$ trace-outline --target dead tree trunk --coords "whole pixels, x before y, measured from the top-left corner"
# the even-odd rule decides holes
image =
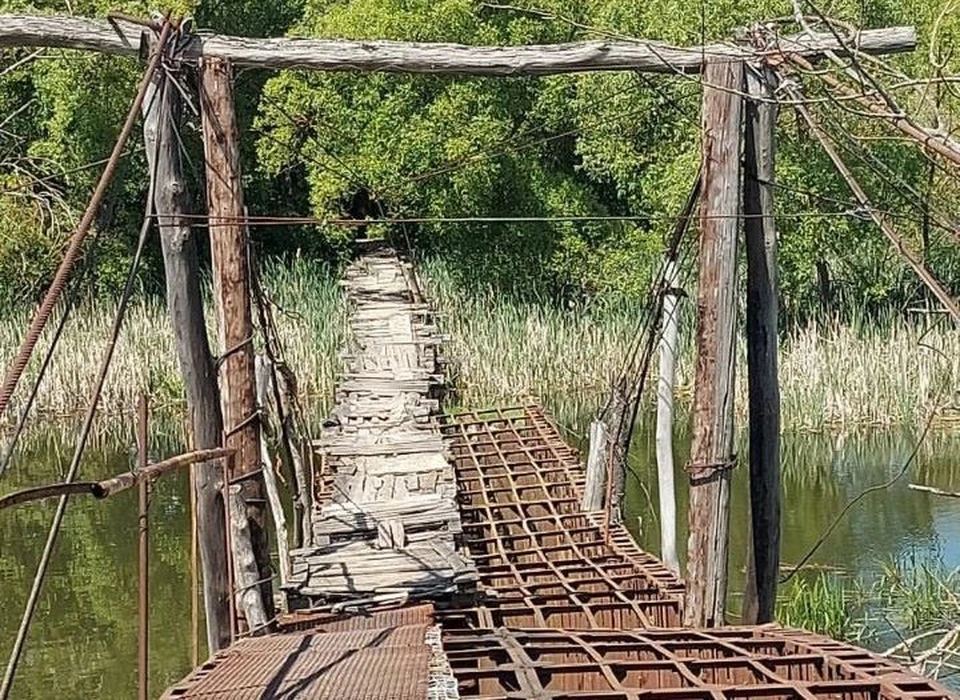
[[[710,61],[704,73],[703,136],[703,197],[700,216],[700,228],[697,351],[690,474],[689,533],[685,624],[700,627],[722,625],[727,587],[730,471],[733,464],[733,407],[736,305],[736,268],[740,173],[742,63]]]
[[[233,73],[229,63],[219,59],[204,59],[201,63],[201,106],[206,165],[207,193],[215,296],[220,320],[220,342],[222,350],[220,365],[225,446],[237,450],[231,481],[240,480],[241,494],[250,521],[250,538],[260,571],[261,589],[265,610],[273,610],[271,570],[265,525],[265,505],[260,456],[260,420],[256,404],[254,347],[247,242],[238,137],[232,85]]]
[[[748,92],[751,96],[745,107],[744,205],[747,270],[747,293],[746,316],[749,411],[749,452],[752,549],[744,601],[744,622],[753,624],[773,621],[779,572],[780,518],[780,403],[778,376],[778,305],[777,240],[773,208],[776,108],[772,90],[773,75],[767,69],[750,69],[747,74]]]
[[[189,200],[175,128],[181,105],[179,92],[170,80],[156,79],[145,100],[144,135],[150,170],[156,174],[154,206],[159,226],[166,278],[166,297],[185,393],[195,449],[219,448],[223,431],[219,392],[205,324],[201,292],[198,255],[191,222],[185,215],[189,213]],[[222,471],[218,461],[193,466],[196,489],[199,546],[203,577],[204,602],[208,647],[211,653],[229,645],[231,630],[228,566],[226,551],[225,514],[220,489]],[[157,152],[157,163],[152,162],[153,152]]]

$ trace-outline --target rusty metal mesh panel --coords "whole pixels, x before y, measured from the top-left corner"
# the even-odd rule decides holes
[[[465,544],[476,564],[488,596],[480,606],[465,611],[444,611],[444,624],[486,627],[634,628],[676,626],[680,624],[683,587],[677,577],[652,556],[640,550],[622,526],[606,527],[601,513],[583,513],[580,509],[584,474],[576,452],[566,445],[555,427],[536,406],[463,413],[447,418],[443,427],[456,471]]]
[[[427,697],[435,651],[426,642],[430,624],[417,624],[397,627],[347,629],[335,632],[303,632],[244,639],[212,658],[181,683],[167,691],[163,698],[201,698],[205,700],[235,700],[271,698],[311,698],[335,700],[350,698],[377,700],[422,700]]]
[[[857,648],[803,632],[766,627],[698,631],[682,629],[625,631],[603,630],[489,629],[447,631],[443,639],[448,659],[460,683],[461,699],[547,698],[554,700],[570,698],[733,699],[747,698],[865,700],[932,700],[956,697],[939,684],[906,672],[892,662]]]

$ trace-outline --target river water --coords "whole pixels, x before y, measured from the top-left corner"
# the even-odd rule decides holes
[[[77,497],[71,502],[14,689],[14,698],[130,698],[136,691],[137,602],[136,491],[103,502]],[[954,467],[960,451],[960,436],[939,432],[928,435],[911,470],[891,488],[871,494],[849,511],[811,561],[840,570],[838,575],[869,581],[877,578],[885,562],[939,560],[948,568],[960,567],[960,499],[937,498],[906,489],[909,481],[960,491],[960,475]],[[798,562],[852,497],[898,473],[914,448],[916,436],[907,431],[844,435],[797,434],[784,436],[783,562]],[[189,670],[191,663],[191,616],[189,574],[189,509],[184,475],[163,478],[153,491],[151,513],[151,684],[154,697]],[[0,653],[5,664],[55,505],[48,502],[0,512],[0,593]],[[646,549],[659,551],[652,428],[639,426],[632,454],[626,519]],[[45,437],[32,437],[0,483],[0,493],[59,479],[70,460],[72,437],[55,432]],[[746,467],[739,468],[734,475],[731,528],[731,609],[737,609],[746,541]],[[81,478],[100,478],[131,468],[133,436],[104,441],[90,449]],[[158,434],[153,441],[153,458],[159,459],[182,450],[176,435]],[[683,473],[677,472],[681,552],[685,543],[686,495]],[[688,435],[677,434],[678,465],[686,459]],[[884,634],[867,643],[880,648],[887,644]],[[571,420],[570,428],[583,434],[585,426]]]

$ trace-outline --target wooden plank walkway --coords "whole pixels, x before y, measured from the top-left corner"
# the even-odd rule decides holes
[[[436,418],[444,382],[438,354],[439,339],[428,307],[419,301],[410,268],[390,249],[369,252],[350,266],[343,281],[350,306],[351,352],[346,358],[346,371],[338,386],[335,411],[316,446],[328,471],[319,478],[327,484],[313,516],[314,547],[292,551],[293,569],[289,591],[309,600],[352,599],[381,595],[422,597],[446,594],[471,587],[477,575],[471,562],[459,552],[460,523],[453,469],[445,457],[443,441]]]
[[[337,396],[338,406],[319,446],[324,466],[315,479],[320,488],[314,520],[316,547],[294,552],[296,581],[287,593],[293,603],[313,606],[283,617],[279,633],[241,640],[203,665],[163,697],[172,699],[315,698],[322,700],[453,700],[567,700],[593,698],[632,700],[941,700],[960,696],[875,654],[813,634],[772,626],[698,630],[682,628],[683,586],[673,573],[637,546],[625,528],[608,526],[603,513],[580,511],[585,470],[540,407],[526,406],[436,416],[441,383],[437,336],[427,308],[418,300],[408,268],[389,250],[364,255],[346,274],[354,344]]]

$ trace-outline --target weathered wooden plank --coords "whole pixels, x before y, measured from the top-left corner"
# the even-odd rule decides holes
[[[332,500],[313,512],[313,525],[316,547],[296,552],[293,578],[301,594],[313,597],[369,596],[383,589],[396,589],[417,595],[448,591],[477,579],[474,567],[456,551],[456,539],[461,532],[453,470],[445,458],[445,447],[435,416],[439,409],[438,396],[444,381],[434,348],[438,340],[426,306],[413,300],[409,278],[397,256],[378,253],[361,257],[346,271],[344,284],[352,310],[350,324],[354,345],[335,395],[339,405],[315,445],[333,474]]]

